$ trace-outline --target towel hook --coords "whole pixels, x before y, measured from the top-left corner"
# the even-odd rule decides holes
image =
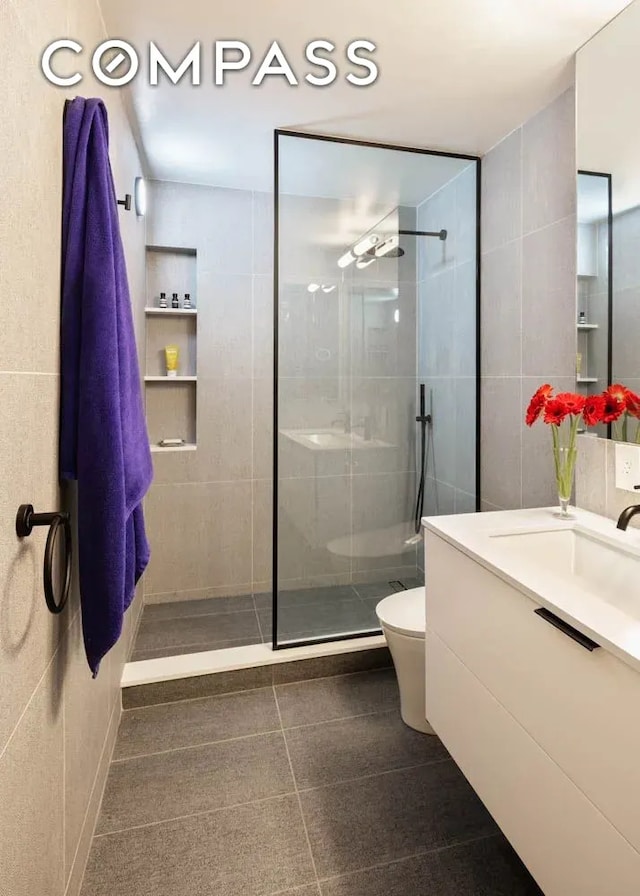
[[[132,194],[125,194],[125,198],[121,200],[117,198],[117,204],[125,207],[126,212],[127,211],[131,210],[132,200]]]
[[[51,613],[58,614],[63,610],[67,602],[71,585],[72,569],[72,542],[71,537],[70,514],[65,512],[35,513],[32,504],[22,504],[18,509],[16,517],[16,532],[19,537],[28,537],[34,527],[43,526],[50,526],[46,542],[43,572],[43,580],[46,604]],[[53,586],[53,573],[54,551],[57,533],[61,528],[64,532],[65,546],[65,573],[63,591],[60,600],[56,603]]]

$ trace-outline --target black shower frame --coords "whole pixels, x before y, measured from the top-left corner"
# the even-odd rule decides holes
[[[379,634],[380,628],[371,631],[298,640],[280,644],[277,637],[278,607],[278,445],[279,363],[279,143],[280,137],[288,137],[406,152],[430,156],[467,160],[476,164],[476,441],[475,464],[476,486],[476,512],[481,511],[481,455],[480,451],[481,421],[481,181],[482,159],[475,155],[415,147],[285,129],[274,129],[274,174],[273,261],[274,265],[273,282],[274,295],[273,312],[273,462],[272,515],[272,650],[276,650],[369,637]]]
[[[606,178],[607,182],[607,194],[608,210],[607,214],[608,240],[608,266],[607,287],[608,291],[607,304],[607,386],[612,383],[613,371],[613,207],[612,174],[583,169],[578,169],[577,175]],[[611,440],[613,428],[611,422],[607,427],[607,438]]]

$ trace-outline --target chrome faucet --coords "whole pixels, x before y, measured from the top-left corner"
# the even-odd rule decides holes
[[[355,422],[354,426],[361,427],[363,430],[363,441],[371,441],[373,437],[372,432],[373,428],[372,423],[373,423],[371,415],[366,415],[361,418]]]
[[[331,422],[331,426],[334,426],[338,424],[342,425],[344,433],[351,433],[351,419],[350,412],[346,409],[340,413],[339,417]]]
[[[628,524],[632,518],[640,513],[640,505],[633,505],[624,509],[620,515],[617,524],[617,528],[621,530],[626,531]]]

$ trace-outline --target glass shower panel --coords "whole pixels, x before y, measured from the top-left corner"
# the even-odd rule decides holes
[[[475,407],[464,406],[472,415],[467,422],[452,404],[444,411],[440,378],[461,379],[468,368],[475,383],[475,248],[467,255],[464,236],[476,233],[475,205],[468,205],[462,184],[452,186],[453,208],[439,218],[430,198],[468,169],[475,176],[475,164],[466,159],[281,133],[277,137],[276,455],[274,490],[274,646],[360,635],[379,630],[374,606],[386,594],[423,583],[421,539],[414,522],[423,444],[416,439],[420,374],[441,415],[442,430],[459,429],[475,452]],[[456,343],[445,348],[456,358],[451,370],[424,363],[423,337],[442,355],[454,309],[445,305],[435,312],[442,297],[432,281],[440,269],[454,272],[454,290],[461,289],[460,309],[467,316]],[[438,452],[452,449],[444,440],[433,451],[434,433],[425,426],[432,448],[425,475],[424,497],[441,489],[434,465]],[[474,496],[475,460],[472,472],[446,483],[457,495],[459,509],[468,509],[461,495]],[[440,231],[450,227],[451,241],[445,251]],[[469,394],[461,385],[456,394],[465,402]],[[473,334],[469,345],[462,345],[463,332]],[[437,251],[425,248],[428,242],[439,244]],[[471,289],[474,307],[465,307]],[[468,457],[461,445],[460,466]]]
[[[444,241],[425,240],[420,243],[418,262],[418,380],[425,386],[432,422],[428,429],[428,448],[425,466],[424,510],[426,515],[472,512],[478,509],[477,464],[477,390],[478,295],[477,272],[477,179],[476,162],[467,162],[456,175],[422,203],[417,210],[418,229],[427,231],[442,227],[448,231]],[[424,561],[420,553],[419,566]]]

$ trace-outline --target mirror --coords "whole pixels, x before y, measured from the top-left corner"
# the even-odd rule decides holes
[[[640,81],[640,60],[637,49],[640,42],[640,0],[636,0],[578,52],[576,61],[578,196],[578,317],[577,380],[583,392],[598,393],[610,383],[621,383],[636,393],[640,392],[640,116],[638,112],[637,85]],[[619,440],[640,442],[640,420],[626,414],[611,426],[611,437]]]

